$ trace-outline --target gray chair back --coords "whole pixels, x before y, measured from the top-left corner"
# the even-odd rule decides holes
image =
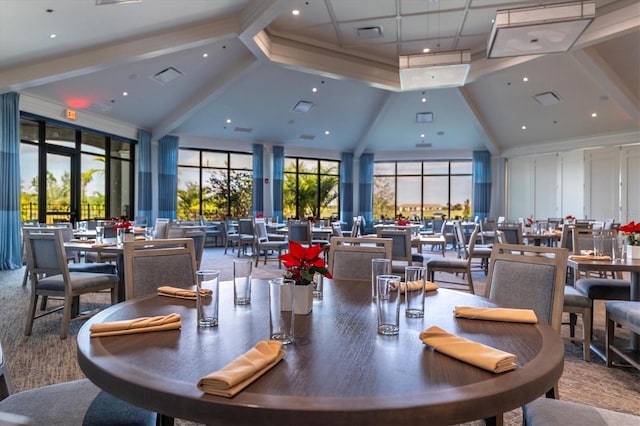
[[[367,281],[371,281],[371,259],[380,258],[392,259],[392,240],[385,238],[363,238],[341,237],[333,237],[330,244],[328,268],[335,279],[340,280]]]
[[[542,247],[526,245],[495,244],[492,249],[487,280],[485,296],[503,307],[529,309],[533,309],[539,320],[550,325],[559,332],[563,307],[567,257],[568,253],[566,249]]]
[[[288,240],[297,242],[301,244],[311,244],[312,237],[311,232],[311,227],[310,222],[306,221],[290,221],[288,224]]]
[[[164,239],[168,237],[168,232],[170,223],[170,219],[168,218],[156,218],[155,223],[155,227],[154,225],[155,231],[156,239]]]

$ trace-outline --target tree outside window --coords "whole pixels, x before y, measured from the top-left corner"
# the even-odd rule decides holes
[[[335,161],[299,158],[285,158],[283,190],[283,214],[285,218],[306,218],[310,217],[328,219],[337,218],[339,214],[339,162]]]

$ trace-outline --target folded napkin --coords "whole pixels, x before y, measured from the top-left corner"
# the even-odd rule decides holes
[[[438,285],[434,283],[429,281],[424,281],[425,291],[434,291],[438,289]],[[409,291],[414,291],[419,289],[421,285],[421,281],[412,281],[408,283],[408,287]],[[400,290],[403,294],[406,290],[407,286],[405,282],[401,282],[400,286]]]
[[[497,308],[489,308],[467,307],[455,307],[454,314],[457,317],[472,319],[512,322],[533,323],[537,323],[537,318],[534,311],[530,309]]]
[[[118,245],[115,243],[102,243],[100,244],[92,244],[93,249],[94,248],[97,248],[110,247]]]
[[[272,340],[262,340],[251,349],[221,369],[206,376],[200,379],[197,385],[203,392],[210,394],[227,397],[232,397],[250,384],[278,363],[285,355],[281,342]]]
[[[146,237],[144,236],[134,236],[134,240],[146,240]]]
[[[173,313],[165,316],[147,317],[142,317],[135,319],[101,323],[97,324],[93,324],[90,328],[90,337],[99,337],[128,334],[179,329],[181,326],[181,318],[179,314]]]
[[[430,346],[435,350],[462,361],[495,373],[501,373],[517,368],[516,356],[507,352],[451,334],[436,326],[433,326],[420,333],[420,338],[424,344]]]
[[[197,300],[197,295],[196,290],[193,290],[168,286],[162,286],[157,288],[158,295],[179,298]],[[213,294],[211,289],[201,289],[200,292],[201,296],[205,297],[209,297]]]
[[[68,241],[70,242],[77,243],[93,244],[95,243],[95,239],[72,239]]]
[[[576,261],[611,261],[611,257],[607,255],[600,256],[592,255],[569,255],[568,259]]]

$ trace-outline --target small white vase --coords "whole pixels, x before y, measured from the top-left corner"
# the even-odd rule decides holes
[[[312,310],[313,304],[313,295],[314,285],[294,285],[294,314],[299,315],[305,315],[309,314]],[[284,298],[287,296],[282,296],[282,310],[289,310],[284,307],[291,306],[290,302]]]
[[[640,259],[640,246],[636,246],[628,245],[626,247],[626,257],[629,259]]]

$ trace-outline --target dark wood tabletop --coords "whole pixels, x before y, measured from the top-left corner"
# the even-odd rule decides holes
[[[83,326],[78,335],[78,361],[85,375],[103,389],[122,399],[166,415],[203,423],[228,424],[304,424],[315,425],[450,424],[485,418],[514,409],[543,394],[556,383],[563,371],[564,345],[559,335],[550,326],[455,319],[452,312],[457,305],[493,306],[487,299],[444,288],[427,294],[425,318],[409,319],[402,314],[399,336],[377,335],[376,311],[370,300],[370,284],[326,281],[323,300],[315,300],[312,314],[295,317],[295,344],[285,346],[286,356],[280,363],[233,398],[226,398],[204,394],[195,385],[201,377],[221,368],[269,335],[268,281],[254,279],[251,305],[234,307],[232,283],[221,283],[220,326],[198,331],[193,301],[151,295],[115,305],[96,315]],[[517,370],[501,374],[494,374],[433,351],[420,341],[419,332],[434,324],[452,333],[511,352],[519,357]],[[89,338],[90,324],[146,316],[167,314],[179,312],[183,323],[181,330],[96,338]]]

